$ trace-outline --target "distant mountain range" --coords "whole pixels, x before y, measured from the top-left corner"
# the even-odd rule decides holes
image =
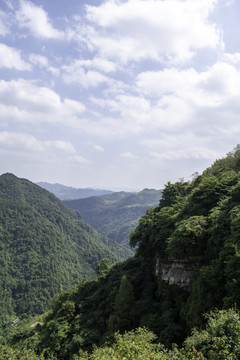
[[[129,234],[138,224],[139,219],[144,215],[147,209],[158,205],[162,192],[161,190],[147,189],[142,190],[142,191],[134,193],[118,192],[101,196],[96,196],[83,199],[73,200],[65,200],[64,204],[68,207],[78,211],[86,222],[95,228],[99,232],[106,235],[111,239],[127,246],[129,241]]]
[[[84,220],[99,232],[105,235],[109,238],[120,243],[125,247],[129,248],[129,235],[131,231],[135,229],[141,216],[145,214],[146,210],[150,207],[157,206],[161,197],[162,190],[149,189],[145,189],[139,192],[124,192],[126,191],[115,192],[108,190],[94,189],[90,188],[84,189],[70,187],[59,184],[52,184],[45,182],[39,182],[38,185],[46,189],[62,200],[66,206],[78,211]]]
[[[76,188],[67,186],[60,184],[57,183],[53,184],[46,182],[38,182],[37,185],[49,191],[59,198],[61,200],[65,200],[80,199],[89,197],[94,196],[100,196],[113,193],[113,191],[109,190],[98,189],[86,188]]]
[[[0,304],[1,311],[0,318],[0,327],[17,317],[29,316],[39,314],[46,310],[50,299],[55,294],[77,283],[84,278],[91,279],[95,278],[97,265],[102,258],[108,258],[113,262],[129,257],[131,253],[111,240],[101,235],[89,225],[83,221],[79,213],[68,208],[56,197],[52,193],[25,179],[21,179],[12,174],[3,174],[0,178]]]

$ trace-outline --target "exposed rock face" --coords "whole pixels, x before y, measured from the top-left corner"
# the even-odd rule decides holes
[[[156,264],[156,275],[161,277],[162,280],[167,282],[170,284],[175,284],[183,288],[187,288],[191,287],[192,279],[192,268],[190,264],[186,261],[184,260],[171,260],[165,261],[160,267],[160,263],[159,259],[157,259]]]

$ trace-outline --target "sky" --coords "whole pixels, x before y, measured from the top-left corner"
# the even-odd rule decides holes
[[[174,182],[184,178],[188,182],[196,171],[200,173],[217,159],[221,158],[234,149],[240,141],[240,2],[235,0],[49,0],[0,0],[0,174],[8,172],[35,182],[44,181],[82,188],[87,187],[140,190],[144,188],[162,189],[168,181]]]

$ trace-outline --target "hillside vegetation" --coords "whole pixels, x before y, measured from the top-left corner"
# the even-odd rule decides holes
[[[120,192],[102,196],[100,197],[90,197],[85,199],[81,199],[69,201],[64,201],[64,204],[68,207],[79,211],[83,219],[100,233],[104,234],[111,239],[127,246],[129,242],[129,233],[138,225],[138,221],[148,208],[157,205],[161,197],[161,190],[145,189],[143,191],[135,193]]]
[[[149,359],[168,359],[223,360],[240,359],[240,322],[238,313],[240,304],[240,148],[238,147],[223,159],[218,160],[209,168],[191,182],[180,181],[173,184],[169,183],[165,186],[159,205],[148,210],[141,219],[138,226],[131,234],[131,246],[136,247],[136,253],[134,257],[110,267],[108,260],[103,260],[98,268],[98,280],[83,282],[56,297],[52,302],[50,311],[44,315],[36,329],[31,328],[28,323],[20,323],[5,337],[8,344],[18,349],[29,348],[46,357],[64,360],[73,359]],[[165,263],[169,262],[184,261],[192,268],[192,280],[189,287],[180,287],[176,284],[162,280],[162,269]],[[154,337],[157,342],[153,343]]]
[[[47,309],[49,301],[55,294],[77,283],[83,278],[94,279],[96,274],[97,265],[102,258],[107,257],[113,262],[128,257],[126,251],[116,244],[100,235],[96,231],[83,221],[78,213],[65,207],[54,195],[27,180],[18,178],[11,174],[0,175],[0,304],[1,311],[0,318],[0,327],[19,317],[40,314]]]

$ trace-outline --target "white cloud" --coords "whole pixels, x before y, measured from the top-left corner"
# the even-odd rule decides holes
[[[139,157],[134,154],[130,152],[123,152],[122,154],[121,152],[121,156],[128,159],[136,159]]]
[[[20,27],[26,28],[30,31],[32,35],[37,37],[51,39],[60,39],[64,37],[64,33],[54,28],[50,22],[48,15],[41,7],[37,6],[31,2],[24,0],[20,0],[20,9],[16,13],[16,18]]]
[[[42,141],[37,139],[33,136],[29,134],[24,133],[10,132],[0,132],[0,149],[6,151],[12,151],[17,153],[21,152],[35,152],[42,153],[52,151],[60,151],[66,154],[72,154],[76,152],[72,144],[67,141],[56,140],[52,141]]]
[[[232,131],[237,131],[239,124],[238,116],[240,108],[239,102],[240,84],[240,73],[230,64],[219,62],[202,73],[198,73],[192,69],[185,70],[167,69],[156,72],[144,72],[137,77],[136,95],[131,95],[122,93],[108,98],[91,98],[93,106],[88,111],[82,103],[72,99],[61,99],[57,93],[46,87],[40,87],[34,82],[21,79],[9,81],[0,80],[0,121],[10,123],[23,122],[31,124],[37,124],[48,123],[53,125],[60,124],[88,134],[100,137],[117,138],[130,137],[131,135],[148,136],[153,133],[159,134],[164,133],[173,134],[185,131],[186,127],[191,125],[193,132],[199,133],[203,136],[215,133],[226,127]]]
[[[85,106],[81,103],[77,101],[70,99],[65,99],[63,103],[63,107],[64,113],[71,115],[78,115],[83,113],[85,109]]]
[[[224,53],[222,59],[223,57],[223,61],[230,62],[228,63],[235,64],[240,64],[240,53],[236,52],[238,53]]]
[[[36,65],[42,68],[47,68],[49,66],[48,59],[44,56],[36,54],[30,54],[29,58],[32,64]]]
[[[34,65],[39,67],[43,69],[45,68],[48,72],[51,72],[54,76],[58,76],[59,74],[59,69],[56,68],[52,66],[50,66],[48,58],[44,56],[37,54],[30,54],[29,57],[30,62]]]
[[[239,131],[240,126],[238,116],[240,109],[239,101],[240,85],[240,71],[230,64],[220,61],[204,71],[198,72],[192,68],[185,70],[180,70],[176,68],[164,69],[160,71],[143,72],[136,78],[135,95],[120,94],[106,98],[90,98],[94,106],[100,110],[98,116],[102,121],[94,124],[96,132],[90,127],[94,133],[116,136],[147,135],[154,134],[175,134],[177,140],[181,132],[186,132],[190,127],[193,134],[199,134],[201,141],[217,134],[223,139],[223,133],[227,128],[231,132]]]
[[[0,43],[0,68],[4,68],[20,70],[22,71],[27,70],[31,70],[31,65],[25,62],[22,58],[19,50],[17,50],[2,43]]]
[[[98,145],[94,145],[94,149],[98,152],[105,152],[104,148],[102,146]]]
[[[105,109],[111,113],[115,115],[115,120],[108,118],[108,123],[115,127],[116,134],[121,134],[138,133],[143,127],[148,125],[151,120],[150,118],[151,110],[150,102],[142,96],[137,96],[120,94],[111,99],[106,99],[92,98],[92,102],[96,104],[103,109]],[[107,130],[108,126],[105,127]]]
[[[63,73],[63,80],[68,84],[74,83],[78,83],[83,87],[87,88],[88,87],[96,87],[100,85],[102,83],[108,83],[110,79],[103,74],[97,71],[93,70],[85,70],[81,65],[80,67],[78,62],[76,62],[68,66],[64,66],[62,67]]]
[[[162,106],[162,107],[171,106],[169,99],[173,100],[174,97],[180,100],[184,104],[190,107],[194,106],[211,107],[218,107],[222,105],[231,98],[238,96],[240,89],[240,72],[233,66],[224,62],[217,62],[206,71],[197,73],[194,69],[180,70],[173,68],[155,72],[154,71],[141,73],[137,78],[137,85],[140,91],[149,96],[160,99],[159,102]]]
[[[78,69],[82,67],[86,68],[87,69],[93,69],[105,72],[107,73],[115,71],[117,67],[117,65],[113,62],[103,58],[97,57],[92,59],[88,59],[82,60],[84,59],[76,60],[71,64],[70,69]]]
[[[17,107],[20,111],[23,110],[31,112],[52,113],[56,111],[61,105],[61,101],[59,96],[55,92],[48,88],[44,87],[39,87],[30,81],[20,79],[18,80],[13,80],[8,82],[3,80],[0,81],[0,102],[6,106]]]
[[[33,82],[21,79],[9,81],[0,80],[0,121],[7,118],[10,121],[20,121],[34,124],[43,122],[50,123],[57,123],[68,124],[75,120],[75,117],[84,112],[85,108],[81,103],[71,99],[65,99],[61,101],[60,96],[52,90],[46,87],[42,87],[38,86]]]
[[[83,157],[78,155],[74,155],[74,156],[69,157],[69,160],[73,163],[79,165],[80,163],[80,165],[84,164],[88,164],[90,163],[88,159],[87,161],[87,159]]]
[[[3,36],[4,36],[9,33],[9,29],[7,23],[7,14],[6,14],[2,11],[0,9],[0,35]]]
[[[66,141],[58,140],[54,140],[56,141],[44,141],[43,143],[47,148],[51,148],[62,151],[63,152],[68,154],[72,154],[76,152],[75,148],[73,146],[70,142]]]
[[[172,68],[154,72],[145,72],[139,75],[137,79],[137,86],[142,96],[148,97],[151,107],[149,114],[150,121],[145,131],[149,130],[158,132],[160,137],[163,134],[173,134],[180,143],[179,135],[183,132],[187,132],[191,129],[191,136],[193,140],[189,147],[194,148],[195,135],[201,138],[202,143],[204,139],[208,139],[207,148],[211,143],[210,139],[217,137],[223,141],[231,138],[230,133],[236,134],[240,131],[239,118],[240,105],[239,104],[240,82],[240,72],[232,65],[225,62],[218,62],[204,71],[198,73],[195,69],[181,70]],[[228,135],[225,130],[229,131]],[[218,143],[215,147],[219,147]]]
[[[165,149],[165,151],[159,152],[151,152],[149,153],[150,157],[154,158],[158,160],[167,160],[171,161],[173,160],[194,159],[206,159],[214,161],[218,156],[219,152],[215,150],[208,149],[203,147],[197,148],[193,143],[190,149],[185,148],[183,149],[177,147],[173,150]]]
[[[211,141],[209,137],[204,137],[186,129],[185,134],[184,132],[177,135],[175,134],[162,133],[160,137],[158,138],[155,137],[142,139],[141,142],[145,147],[149,149],[149,156],[154,159],[161,160],[195,159],[205,159],[214,160],[219,156],[219,152],[217,150],[218,146],[215,147],[215,144],[211,144]],[[220,143],[223,138],[223,134],[219,138]],[[217,137],[220,135],[218,132]]]
[[[208,16],[217,4],[217,0],[186,0],[184,1],[172,0],[165,1],[161,0],[131,0],[122,2],[115,0],[109,0],[98,6],[87,6],[87,18],[93,25],[84,30],[84,36],[88,38],[89,49],[98,49],[100,54],[113,59],[120,59],[124,62],[131,60],[136,61],[147,58],[151,58],[159,60],[167,58],[172,61],[185,61],[190,59],[198,49],[207,48],[215,49],[224,45],[221,42],[221,33],[215,24],[210,23]]]

